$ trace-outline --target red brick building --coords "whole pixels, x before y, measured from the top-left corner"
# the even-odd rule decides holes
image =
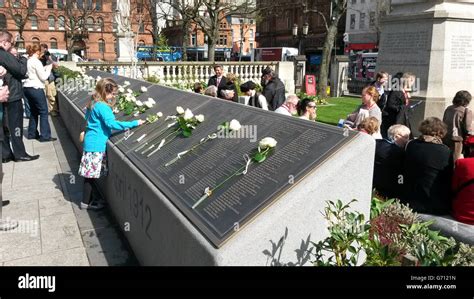
[[[74,5],[87,5],[90,9],[83,23],[83,30],[68,33],[66,12],[64,6],[67,0],[43,0],[39,1],[31,0],[0,0],[0,29],[6,29],[13,34],[19,49],[33,43],[44,43],[53,49],[63,49],[67,51],[66,34],[70,34],[74,41],[72,46],[73,52],[89,60],[115,60],[117,56],[116,51],[117,44],[115,31],[114,16],[116,9],[116,0],[76,0]],[[148,13],[135,4],[137,0],[132,0],[132,30],[138,33],[137,41],[146,44],[152,44],[152,35],[147,31],[152,29]],[[18,3],[15,12],[19,12],[19,17],[29,15],[24,28],[22,41],[18,33],[18,29],[9,7],[9,2]],[[32,6],[32,13],[28,15],[26,6]],[[139,17],[141,13],[143,24],[139,29]],[[20,7],[25,4],[25,8]]]

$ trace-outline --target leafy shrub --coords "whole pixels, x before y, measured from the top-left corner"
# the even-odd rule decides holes
[[[68,68],[63,66],[59,66],[59,67],[55,69],[55,72],[56,76],[63,79],[68,78],[75,78],[80,77],[82,76],[80,72],[76,71],[74,71]]]
[[[298,98],[299,98],[302,100],[306,98],[307,98],[313,101],[318,105],[326,105],[328,104],[327,100],[321,97],[317,96],[311,96],[307,94],[304,92],[300,92],[298,93],[297,94]]]

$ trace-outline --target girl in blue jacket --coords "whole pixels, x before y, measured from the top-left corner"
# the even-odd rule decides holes
[[[80,205],[81,209],[88,209],[97,210],[103,208],[102,204],[98,202],[92,202],[93,185],[94,180],[107,175],[106,147],[106,143],[113,130],[124,130],[128,128],[133,128],[144,123],[144,120],[136,120],[129,122],[120,122],[115,119],[112,108],[115,104],[115,98],[118,88],[116,82],[109,78],[98,80],[96,87],[95,94],[88,103],[85,117],[87,122],[83,146],[83,153],[79,169],[79,175],[85,178],[84,182],[83,199]]]

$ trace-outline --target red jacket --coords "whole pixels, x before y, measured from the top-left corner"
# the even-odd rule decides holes
[[[459,221],[465,223],[474,225],[474,182],[473,182],[466,186],[466,185],[460,189],[460,187],[467,182],[474,179],[474,158],[465,158],[463,159],[458,159],[455,164],[455,168],[453,178],[453,190],[456,194],[453,201],[453,206],[452,213],[454,218]]]

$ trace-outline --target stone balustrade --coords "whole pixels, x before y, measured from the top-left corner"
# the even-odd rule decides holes
[[[159,83],[169,85],[194,82],[207,82],[210,77],[214,74],[213,67],[216,63],[222,65],[225,73],[235,73],[240,79],[242,83],[250,80],[259,83],[263,69],[269,66],[278,71],[279,62],[217,62],[217,63],[203,62],[138,62],[135,69],[131,62],[81,62],[76,65],[84,71],[95,70],[104,71],[123,76],[140,79],[145,79],[151,77],[155,77]]]

